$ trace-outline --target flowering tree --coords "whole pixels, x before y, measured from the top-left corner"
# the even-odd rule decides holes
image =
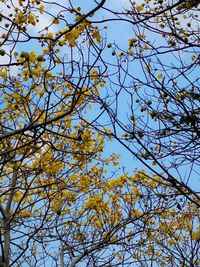
[[[170,27],[171,23],[179,23],[171,13],[174,9],[177,15],[187,12],[187,7],[179,8],[177,3],[169,7],[163,3],[138,5],[130,2],[130,9],[118,13],[106,7],[107,1],[91,1],[87,7],[75,6],[71,0],[64,5],[61,1],[2,1],[0,7],[4,11],[0,17],[0,54],[1,58],[0,71],[1,102],[0,115],[1,178],[0,197],[0,266],[69,266],[128,266],[135,264],[142,266],[150,266],[154,263],[163,266],[199,266],[199,195],[188,182],[193,174],[193,166],[186,178],[178,169],[186,164],[192,166],[198,165],[198,142],[199,138],[198,103],[198,78],[191,72],[198,67],[198,32],[193,33],[192,40],[183,41],[184,36],[179,40],[177,36],[188,33],[177,28],[178,33]],[[106,21],[119,21],[123,20],[134,25],[135,37],[128,40],[128,47],[120,50],[117,44],[105,43]],[[148,167],[151,173],[144,170],[129,172],[119,167],[119,155],[113,153],[106,157],[104,151],[105,145],[115,139]],[[127,119],[122,120],[118,111],[121,95],[127,94],[130,112],[127,107]],[[159,47],[146,37],[152,30],[166,41],[165,45]],[[161,55],[169,52],[171,57],[176,56],[173,69],[169,64],[163,63]],[[137,78],[128,67],[139,62],[142,71]],[[187,55],[192,51],[189,64],[185,64],[183,59],[177,57],[181,50]],[[104,51],[112,54],[112,59],[109,63]],[[103,20],[97,17],[101,11],[105,16]],[[180,176],[173,174],[174,168]],[[188,80],[183,89],[179,82],[184,84]],[[159,59],[156,54],[161,49]],[[175,76],[170,75],[172,69]],[[184,138],[184,143],[179,139]]]
[[[164,182],[168,182],[191,201],[195,201],[196,205],[199,206],[199,191],[195,185],[198,181],[199,174],[197,170],[199,166],[199,101],[200,97],[199,88],[199,25],[198,2],[191,2],[192,4],[187,6],[181,2],[175,1],[171,3],[167,1],[146,1],[139,3],[131,1],[129,7],[123,12],[119,13],[112,19],[117,23],[123,21],[131,34],[126,46],[122,47],[116,42],[107,44],[110,53],[114,58],[112,62],[113,76],[108,77],[112,91],[104,100],[99,96],[97,101],[108,115],[110,123],[111,136],[117,140],[153,173],[160,176]],[[102,125],[99,121],[98,128]]]

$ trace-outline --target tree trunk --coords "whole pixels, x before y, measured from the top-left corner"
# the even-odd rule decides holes
[[[4,241],[3,254],[0,258],[0,267],[9,267],[9,260],[10,244],[10,230],[9,223],[7,219],[6,219],[4,220],[3,221],[3,231]]]

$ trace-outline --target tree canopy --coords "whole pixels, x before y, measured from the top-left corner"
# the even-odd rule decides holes
[[[9,0],[0,0],[0,172],[0,266],[37,266],[82,266],[147,266],[196,267],[200,265],[200,194],[199,178],[200,152],[200,90],[199,86],[200,50],[199,1],[173,1],[165,0],[127,1],[90,0],[86,2],[78,1]],[[126,157],[127,164],[122,163],[120,157]]]

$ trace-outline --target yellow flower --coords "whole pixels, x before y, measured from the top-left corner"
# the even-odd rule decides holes
[[[33,51],[29,53],[29,61],[30,59],[33,63],[34,62],[38,59],[37,58],[34,51]]]
[[[33,14],[30,14],[28,17],[29,24],[30,23],[33,25],[37,24],[36,23],[35,18]]]
[[[150,65],[146,65],[145,68],[145,70],[149,72],[150,70]]]
[[[97,28],[93,33],[93,35],[92,35],[94,39],[97,39],[95,40],[99,43],[101,41],[101,37]]]
[[[44,12],[44,5],[40,5],[39,10],[40,14],[43,14]]]
[[[139,12],[143,11],[144,7],[143,5],[138,5],[136,8],[137,11]]]
[[[43,96],[44,92],[42,90],[38,90],[37,92],[39,96]]]
[[[60,23],[59,20],[60,19],[54,18],[52,22],[54,24],[58,25]]]
[[[191,58],[192,61],[195,61],[195,55],[192,55]]]
[[[21,12],[18,13],[18,18],[20,22],[23,22],[27,19],[23,16],[25,15]]]

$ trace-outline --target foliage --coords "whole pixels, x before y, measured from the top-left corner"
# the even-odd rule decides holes
[[[90,2],[87,7],[76,6],[70,1],[64,5],[62,1],[17,1],[1,0],[1,9],[6,11],[0,15],[0,55],[1,59],[0,70],[0,121],[1,174],[0,185],[0,266],[60,266],[157,266],[200,266],[199,247],[200,236],[199,219],[199,192],[192,186],[199,173],[195,170],[199,165],[199,102],[200,98],[198,70],[199,66],[199,39],[198,16],[195,12],[197,3],[185,7],[181,2],[170,3],[166,1],[136,3],[131,1],[127,10],[118,12],[108,6],[106,0]],[[107,144],[116,140],[143,164],[145,169],[137,170],[134,165],[129,172],[120,166],[120,156],[114,152],[107,156],[105,152]],[[113,21],[117,23],[123,21],[132,26],[132,36],[127,41],[126,48],[115,42],[107,43],[106,37],[107,25]],[[97,16],[103,12],[102,20]]]

